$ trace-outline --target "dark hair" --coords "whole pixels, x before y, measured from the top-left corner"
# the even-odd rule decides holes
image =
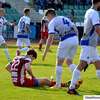
[[[35,59],[37,58],[37,53],[34,49],[30,49],[32,50],[27,51],[27,55],[31,55],[36,58]]]
[[[95,4],[99,2],[100,2],[100,0],[92,0],[92,3]]]
[[[24,10],[24,14],[28,13],[29,11],[30,13],[30,9],[29,8],[25,8]]]
[[[49,14],[54,15],[55,17],[56,13],[54,9],[49,9],[45,12],[45,16],[47,16]]]

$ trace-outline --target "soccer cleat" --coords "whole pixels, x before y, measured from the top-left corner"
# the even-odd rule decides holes
[[[78,89],[83,82],[82,80],[78,80],[75,86],[75,89]],[[68,86],[68,89],[71,83],[71,81],[68,81],[66,85],[67,88]]]
[[[82,80],[78,80],[75,86],[75,89],[78,89],[83,82]]]
[[[79,93],[74,89],[68,89],[67,93],[71,95],[79,95]]]
[[[17,50],[16,52],[16,56],[20,56],[20,50]]]

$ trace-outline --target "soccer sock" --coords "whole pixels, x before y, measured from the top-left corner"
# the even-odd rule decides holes
[[[62,66],[57,66],[56,69],[56,85],[57,87],[61,87],[61,82],[62,70]]]
[[[28,51],[30,49],[27,47],[23,48],[21,48],[20,51]]]
[[[96,70],[96,74],[99,79],[100,77],[100,70]]]
[[[10,64],[11,60],[11,59],[7,48],[4,48],[4,51],[7,59]]]
[[[76,68],[73,72],[71,83],[69,88],[72,89],[74,89],[77,82],[80,78],[80,70],[79,70]]]
[[[71,71],[72,73],[76,67],[76,65],[74,64],[70,64],[69,67]]]

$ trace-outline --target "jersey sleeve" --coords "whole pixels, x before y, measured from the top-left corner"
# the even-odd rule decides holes
[[[6,24],[7,26],[8,22],[5,17],[3,17],[3,22],[5,26]]]
[[[55,32],[54,21],[50,21],[52,22],[49,22],[48,27],[48,34],[55,34]]]
[[[95,11],[93,12],[92,13],[91,19],[93,26],[100,24],[100,20],[98,12]]]
[[[30,67],[30,63],[26,63],[25,66],[26,69],[29,69]]]

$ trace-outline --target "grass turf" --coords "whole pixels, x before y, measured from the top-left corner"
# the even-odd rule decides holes
[[[67,94],[66,89],[67,88],[59,89],[51,89],[47,87],[43,88],[26,88],[14,87],[11,81],[10,74],[5,70],[5,66],[7,63],[7,59],[6,61],[5,55],[2,48],[0,50],[1,54],[0,52],[0,100],[83,100],[83,96],[86,95],[99,95],[100,93],[100,80],[96,78],[95,67],[92,65],[90,65],[86,72],[82,72],[82,76],[83,82],[82,86],[78,89],[78,92],[82,95],[78,96],[75,96]],[[43,63],[41,59],[42,57],[42,53],[44,52],[40,52],[37,47],[39,47],[35,44],[32,45],[38,53],[38,56],[37,60],[33,61],[32,67],[34,75],[40,78],[41,77],[48,77],[50,79],[51,76],[54,76],[55,79],[55,68],[56,54],[56,50],[57,46],[52,46],[51,48],[52,52],[49,52],[44,62]],[[63,71],[62,80],[66,82],[66,81],[70,80],[71,76],[71,73],[68,67],[67,67],[65,63],[64,63],[63,67]],[[77,53],[75,57],[74,62],[76,64],[78,64],[79,61],[80,47],[78,47]],[[9,51],[12,59],[14,57],[16,50],[16,48],[9,48]]]

